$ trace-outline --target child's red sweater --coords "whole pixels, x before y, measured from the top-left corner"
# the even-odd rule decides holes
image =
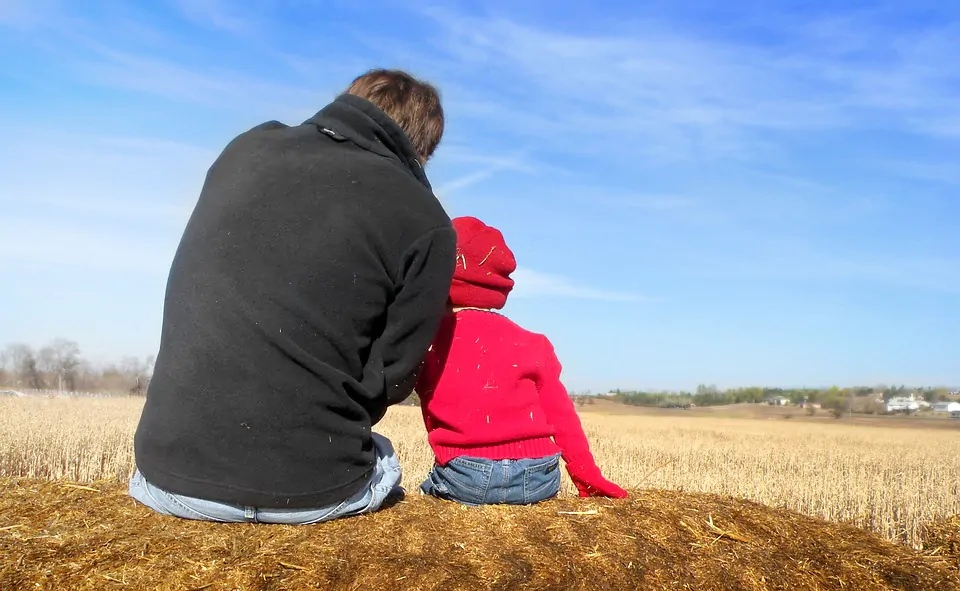
[[[576,471],[596,467],[578,416],[565,388],[560,381],[561,366],[549,341],[545,336],[530,332],[495,312],[466,309],[444,317],[437,336],[424,361],[417,387],[429,442],[440,466],[457,456],[481,457],[493,460],[535,458],[561,453],[569,469]]]

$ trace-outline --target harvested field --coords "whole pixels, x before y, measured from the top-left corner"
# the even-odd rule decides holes
[[[241,589],[448,590],[469,589],[580,590],[645,589],[776,590],[888,589],[936,591],[960,588],[960,581],[946,558],[921,555],[863,530],[731,498],[662,491],[638,491],[626,501],[563,498],[532,507],[490,507],[471,509],[417,495],[376,514],[311,526],[294,527],[251,524],[210,524],[159,516],[127,498],[123,485],[100,483],[85,487],[60,482],[0,478],[0,589],[197,589],[222,590]]]
[[[890,540],[919,545],[924,527],[960,513],[960,455],[940,452],[960,447],[960,431],[953,429],[925,429],[855,426],[832,420],[820,423],[795,421],[699,417],[641,415],[608,416],[599,404],[580,411],[597,460],[608,476],[629,488],[643,487],[731,495],[839,522],[849,522],[878,533]],[[67,479],[75,482],[124,481],[133,469],[132,438],[143,400],[138,398],[94,399],[38,399],[0,400],[0,476],[22,476],[45,479]],[[393,408],[377,429],[392,439],[403,463],[405,485],[414,488],[425,475],[432,461],[417,408]],[[573,491],[569,482],[564,482],[567,495]]]

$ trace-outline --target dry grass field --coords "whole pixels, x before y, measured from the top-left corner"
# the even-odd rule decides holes
[[[582,419],[600,466],[609,477],[628,488],[650,488],[729,495],[834,521],[848,522],[876,532],[890,540],[918,545],[923,526],[960,513],[960,457],[953,450],[960,448],[960,431],[952,429],[920,429],[849,425],[839,421],[763,420],[674,415],[606,414],[600,405],[581,409]],[[132,437],[143,400],[132,398],[98,399],[0,399],[0,475],[90,483],[99,481],[124,482],[133,468]],[[391,410],[377,430],[393,439],[404,468],[404,484],[414,489],[431,465],[432,457],[424,437],[418,409],[400,406]],[[565,494],[570,495],[573,487],[566,481]]]

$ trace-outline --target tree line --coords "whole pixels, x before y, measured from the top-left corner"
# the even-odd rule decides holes
[[[51,390],[78,392],[92,392],[145,394],[153,368],[153,356],[142,358],[128,356],[118,362],[98,367],[83,359],[78,342],[58,337],[37,350],[24,343],[10,343],[0,351],[0,385],[16,389]]]
[[[826,408],[847,409],[855,405],[861,407],[873,403],[885,402],[895,397],[903,397],[912,394],[930,403],[948,400],[954,393],[943,387],[932,387],[910,388],[904,385],[895,386],[857,387],[842,388],[835,386],[828,388],[799,388],[789,389],[770,387],[748,387],[720,389],[715,386],[699,385],[695,392],[681,391],[643,391],[613,390],[613,399],[628,405],[664,407],[679,406],[716,406],[743,403],[759,403],[778,398],[786,398],[791,404],[814,403]]]
[[[58,337],[37,350],[24,343],[11,343],[0,351],[0,386],[20,389],[145,394],[153,369],[154,357],[123,357],[119,362],[97,367],[83,359],[78,342]],[[787,398],[791,404],[814,403],[829,409],[848,409],[867,406],[877,401],[914,394],[931,403],[949,399],[956,393],[942,387],[909,388],[903,385],[898,386],[807,388],[748,387],[720,389],[713,385],[700,384],[695,391],[651,391],[615,389],[611,392],[615,401],[629,405],[659,407],[715,406],[743,403],[761,403],[777,398]],[[416,405],[417,397],[414,392],[408,402]],[[579,400],[586,397],[571,392],[572,396]]]

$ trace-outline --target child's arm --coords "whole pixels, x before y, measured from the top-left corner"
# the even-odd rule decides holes
[[[544,342],[541,369],[537,382],[541,405],[555,431],[554,440],[561,449],[567,470],[578,490],[581,497],[596,496],[606,496],[616,498],[626,497],[627,493],[624,489],[604,478],[590,451],[589,443],[582,428],[581,423],[567,392],[560,379],[561,365],[550,342],[544,336]]]

